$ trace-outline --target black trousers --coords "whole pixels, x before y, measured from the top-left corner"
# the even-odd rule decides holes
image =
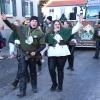
[[[100,40],[96,40],[96,46],[95,57],[99,57],[99,53],[100,45]]]
[[[74,61],[74,57],[75,45],[69,45],[69,49],[71,53],[71,55],[68,55],[68,59],[69,67],[72,68],[73,68]]]
[[[20,91],[24,93],[26,92],[27,82],[27,70],[29,66],[29,73],[30,71],[29,75],[30,73],[31,84],[33,89],[36,88],[37,88],[37,77],[36,64],[36,59],[35,58],[31,58],[26,61],[25,58],[26,57],[20,57],[19,60],[19,82],[20,80],[19,85]]]
[[[42,64],[41,59],[37,59],[39,60],[36,60],[36,64],[38,68],[38,71],[41,71],[42,69]],[[20,62],[17,57],[18,63],[18,67],[17,74],[15,80],[16,82],[16,80],[19,81],[20,71]],[[29,69],[28,66],[27,69],[26,70],[27,80],[29,83],[30,80],[30,76],[28,68]],[[27,66],[29,65],[29,61],[27,60],[25,61],[26,65]]]
[[[37,67],[38,71],[39,73],[42,69],[42,64],[41,60],[43,59],[38,59],[36,62],[36,64],[38,68]]]
[[[64,68],[66,61],[67,57],[65,56],[61,57],[48,57],[48,64],[49,72],[51,77],[52,83],[52,85],[59,85],[57,86],[62,87],[63,83],[64,73]],[[58,79],[58,83],[57,81]]]
[[[18,61],[18,67],[17,74],[15,80],[16,82],[16,80],[19,81],[20,77],[20,61]],[[28,68],[26,69],[27,81],[30,81],[30,77]],[[26,61],[26,66],[28,66],[28,61],[26,59],[25,63]]]

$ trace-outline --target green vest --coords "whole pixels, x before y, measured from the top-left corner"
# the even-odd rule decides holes
[[[72,35],[71,36],[72,30],[71,28],[64,29],[66,28],[63,28],[58,32],[61,37],[62,37],[65,42],[69,41]],[[48,34],[45,41],[47,42],[45,43],[47,43],[54,46],[58,43],[57,42],[54,38],[55,34],[53,31],[52,33],[48,33]]]
[[[33,30],[32,31],[29,27],[23,26],[22,26],[18,28],[18,32],[20,33],[18,33],[20,40],[20,44],[23,50],[23,51],[27,52],[31,52],[36,51],[36,49],[40,47],[41,45],[45,43],[44,37],[44,33],[39,29],[37,28]],[[34,43],[30,44],[25,43],[25,41],[28,37],[29,33],[33,38],[33,42]]]

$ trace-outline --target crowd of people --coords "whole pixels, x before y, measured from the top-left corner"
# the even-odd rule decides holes
[[[43,26],[45,26],[41,28],[38,17],[37,16],[33,16],[28,20],[22,23],[21,24],[20,20],[17,20],[13,23],[10,22],[4,14],[2,14],[1,17],[4,22],[12,31],[12,32],[9,39],[9,54],[10,54],[9,58],[11,58],[16,57],[18,62],[18,68],[16,77],[13,83],[12,84],[14,88],[15,89],[19,83],[19,88],[20,92],[16,95],[19,97],[23,97],[26,96],[27,83],[30,82],[31,84],[33,93],[37,93],[38,92],[37,85],[37,67],[36,67],[38,64],[38,71],[41,71],[42,67],[42,62],[41,62],[43,55],[46,55],[48,58],[48,68],[51,79],[52,84],[50,88],[51,91],[56,91],[61,92],[63,89],[64,69],[65,64],[68,58],[68,64],[69,64],[67,68],[69,70],[74,71],[74,55],[75,47],[77,43],[76,38],[75,40],[74,36],[82,27],[82,19],[79,15],[79,19],[76,25],[74,26],[72,26],[72,24],[66,20],[62,21],[62,22],[59,20],[55,20],[53,21],[51,16],[48,16],[44,21]],[[97,45],[100,45],[100,37],[98,38],[96,42],[96,53],[94,57],[94,58],[98,58],[99,54],[99,46]],[[95,35],[96,34],[98,33],[98,37],[100,34],[100,25],[98,25]],[[15,54],[15,46],[17,49],[17,54]],[[1,34],[0,36],[0,42],[1,40]],[[0,29],[1,31],[1,27]],[[98,41],[99,39],[99,43]],[[1,46],[1,42],[0,44]]]

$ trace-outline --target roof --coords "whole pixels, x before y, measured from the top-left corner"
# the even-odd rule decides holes
[[[86,4],[87,0],[53,0],[49,2],[48,2],[46,6],[49,7],[54,7],[65,6],[69,6],[82,5]]]

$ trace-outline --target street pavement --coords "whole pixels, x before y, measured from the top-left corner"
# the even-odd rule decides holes
[[[59,92],[50,92],[51,82],[48,70],[47,62],[47,58],[43,58],[46,60],[43,63],[42,73],[38,76],[38,93],[32,93],[30,82],[27,86],[27,95],[23,98],[19,99],[16,95],[19,91],[19,89],[13,90],[11,84],[14,79],[16,75],[17,67],[17,60],[15,59],[5,59],[1,61],[0,62],[0,100],[100,100],[100,59],[93,59],[94,51],[92,50],[77,50],[75,53],[74,71],[67,70],[68,65],[67,61],[66,63],[64,71],[64,76],[63,91],[59,93]],[[3,53],[6,54],[8,53]]]

